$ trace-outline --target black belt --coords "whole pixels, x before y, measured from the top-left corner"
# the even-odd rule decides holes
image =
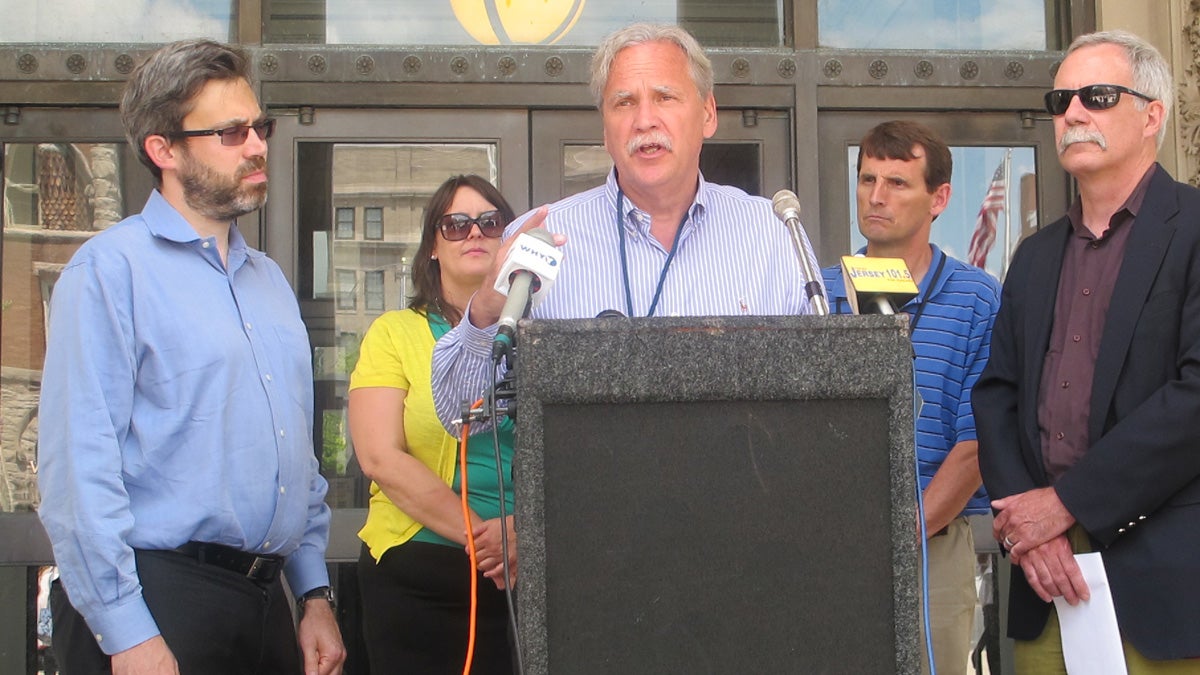
[[[278,576],[283,564],[283,557],[277,556],[251,553],[220,544],[190,541],[174,550],[204,564],[209,564],[235,572],[253,581],[268,584],[274,582]]]

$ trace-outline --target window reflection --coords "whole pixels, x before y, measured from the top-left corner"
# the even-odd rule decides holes
[[[0,384],[0,512],[36,509],[38,502],[36,475],[37,406],[45,347],[48,304],[60,272],[75,250],[92,235],[122,220],[130,204],[140,204],[150,188],[137,180],[131,186],[122,178],[126,166],[145,174],[122,143],[11,143],[3,145],[3,277],[0,283]]]
[[[206,37],[218,40],[229,40],[232,34],[231,28],[236,17],[236,0],[38,0],[34,2],[5,3],[4,20],[0,22],[0,42],[11,43],[47,42],[146,43],[161,43],[187,38]]]
[[[644,0],[634,3],[575,0],[515,0],[498,4],[481,0],[346,0],[317,4],[307,0],[265,0],[264,5],[264,42],[384,45],[488,45],[505,44],[586,46],[598,44],[605,35],[622,26],[638,21],[678,24],[690,30],[704,46],[779,46],[784,44],[783,21],[783,0],[743,0],[737,4],[712,0]]]
[[[1059,27],[1052,23],[1066,0],[818,0],[819,43],[821,47],[875,49],[965,50],[1024,50],[1037,51],[1059,49]],[[870,15],[871,21],[862,20]]]
[[[1012,253],[1021,239],[1037,229],[1037,201],[1035,149],[1031,147],[972,147],[952,146],[953,173],[951,178],[952,194],[948,206],[932,224],[930,239],[947,254],[965,262],[986,261],[981,267],[1002,280]],[[867,242],[858,230],[856,193],[858,146],[848,148],[851,253],[866,247]]]

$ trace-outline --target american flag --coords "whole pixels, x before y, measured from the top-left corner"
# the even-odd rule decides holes
[[[1007,157],[997,168],[981,205],[968,253],[968,259],[971,264],[985,269],[987,257],[996,240],[998,215],[1006,210],[1006,201],[1007,185],[1005,179]]]

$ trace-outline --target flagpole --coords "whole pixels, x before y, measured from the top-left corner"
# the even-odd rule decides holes
[[[1004,197],[1005,227],[1004,250],[1002,257],[1002,271],[1006,271],[1011,250],[1011,208],[1010,208],[1012,188],[1011,177],[1011,157],[1012,149],[1008,147],[1004,160],[1004,184],[1005,188]]]

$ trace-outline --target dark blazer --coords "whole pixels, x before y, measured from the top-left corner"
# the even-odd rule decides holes
[[[1064,505],[1091,536],[1094,550],[1102,552],[1123,637],[1150,659],[1174,659],[1200,656],[1200,190],[1176,182],[1158,165],[1131,231],[1106,318],[1095,368],[1088,433],[1089,446],[1085,456],[1056,482],[1055,488]],[[1047,485],[1037,423],[1038,389],[1052,326],[1060,269],[1071,226],[1065,217],[1023,241],[1011,262],[993,332],[990,361],[973,391],[980,466],[987,492],[995,499]],[[1016,639],[1033,639],[1043,630],[1049,609],[1029,587],[1021,570],[1014,566],[1009,603],[1009,634]]]

